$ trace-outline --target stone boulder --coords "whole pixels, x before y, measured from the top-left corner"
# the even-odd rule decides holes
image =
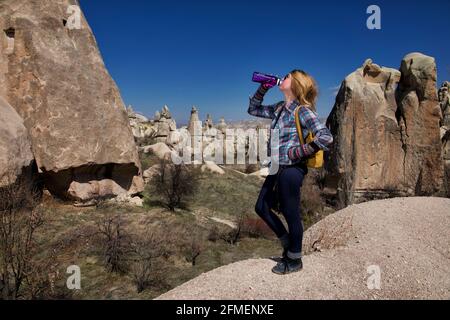
[[[269,173],[269,168],[265,167],[267,168],[263,168],[257,171],[250,174],[250,176],[254,176],[262,178],[264,178],[268,177],[270,172]]]
[[[397,112],[401,131],[402,147],[405,152],[403,162],[403,172],[405,184],[414,190],[414,195],[422,196],[427,195],[435,195],[442,189],[444,173],[444,165],[442,159],[442,151],[440,133],[440,120],[442,115],[436,87],[437,73],[435,59],[420,53],[410,53],[402,60],[401,67],[402,79],[399,84],[397,96],[398,108]]]
[[[152,154],[156,156],[160,159],[164,159],[171,153],[171,149],[164,143],[160,143],[162,142],[149,146],[147,146],[143,148],[143,152],[147,154],[148,153]]]
[[[446,126],[444,127],[450,128],[450,93],[449,91],[450,87],[450,83],[449,81],[445,81],[442,85],[438,92],[439,100],[441,108],[442,115],[441,120],[441,126]]]
[[[145,183],[149,183],[153,178],[161,173],[161,165],[157,164],[144,171],[143,175]]]
[[[17,178],[31,169],[34,158],[31,149],[31,145],[28,134],[22,119],[14,109],[0,96],[0,188],[8,186],[16,182]]]
[[[444,189],[446,196],[450,198],[450,128],[442,127],[441,128],[441,132],[442,152],[442,158],[443,156],[445,174],[444,177]]]
[[[205,164],[202,165],[201,170],[203,172],[208,171],[212,173],[220,175],[224,175],[225,173],[225,171],[220,167],[218,165],[211,161],[205,161]]]
[[[156,112],[154,122],[156,129],[155,138],[156,142],[161,143],[170,143],[172,131],[174,133],[177,129],[176,121],[172,117],[171,112],[166,104],[161,111]]]
[[[370,59],[365,62],[363,66],[348,76],[343,82],[336,98],[336,102],[327,121],[327,125],[333,134],[334,142],[330,150],[326,164],[328,173],[326,182],[328,186],[336,189],[339,201],[344,208],[347,204],[362,202],[369,196],[386,196],[390,193],[402,188],[402,177],[399,173],[403,171],[402,166],[403,153],[399,128],[396,113],[395,87],[400,78],[399,70],[377,66]]]
[[[445,81],[442,85],[438,92],[439,101],[440,103],[442,116],[441,119],[441,133],[442,151],[442,155],[444,163],[444,190],[447,197],[450,197],[450,90],[450,81]]]
[[[275,275],[271,270],[277,264],[262,253],[261,259],[255,259],[256,253],[248,254],[249,259],[226,265],[202,274],[159,296],[156,300],[200,300],[400,300],[440,299],[448,302],[450,295],[450,266],[448,262],[450,258],[450,235],[448,228],[450,221],[450,199],[434,197],[411,197],[378,200],[354,205],[329,215],[306,231],[303,243],[303,261],[304,267],[302,271],[284,276]]]
[[[143,139],[155,136],[157,129],[153,122],[143,115],[134,111],[131,105],[127,109],[128,116],[130,125],[132,129],[133,136],[138,139]]]
[[[326,122],[334,137],[334,143],[327,155],[325,187],[335,189],[339,207],[345,207],[351,204],[370,200],[395,196],[436,195],[441,192],[443,173],[439,127],[440,109],[437,99],[436,80],[436,66],[433,58],[418,53],[414,53],[404,57],[400,71],[378,66],[368,59],[363,66],[348,76],[341,85],[333,110]]]
[[[112,192],[112,196],[125,193],[132,195],[143,191],[143,182],[138,152],[128,120],[127,112],[117,87],[106,69],[89,25],[81,13],[80,28],[68,28],[68,20],[72,19],[71,14],[67,13],[70,5],[78,5],[78,1],[68,0],[2,0],[0,4],[0,30],[7,30],[0,36],[8,39],[0,42],[7,50],[0,50],[0,92],[22,117],[30,135],[34,157],[46,186],[52,194],[65,199],[86,200],[84,195],[97,196]],[[114,181],[119,187],[110,188],[110,180]],[[78,194],[76,190],[83,190],[82,194]]]

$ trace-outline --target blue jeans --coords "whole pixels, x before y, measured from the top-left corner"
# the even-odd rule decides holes
[[[301,258],[303,235],[303,227],[300,203],[301,194],[300,193],[304,178],[309,171],[305,165],[298,166],[289,166],[285,167],[281,166],[277,174],[267,176],[267,177],[261,189],[255,208],[256,212],[270,228],[282,242],[284,248],[288,250],[288,256],[293,259]],[[270,209],[275,199],[275,192],[274,187],[277,182],[279,204],[280,210],[284,217],[288,225],[289,233],[286,229],[279,217]]]

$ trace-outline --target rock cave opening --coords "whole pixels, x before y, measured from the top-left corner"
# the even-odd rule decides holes
[[[15,37],[15,29],[13,28],[7,28],[9,29],[5,29],[4,31],[7,37],[11,39],[14,39]]]

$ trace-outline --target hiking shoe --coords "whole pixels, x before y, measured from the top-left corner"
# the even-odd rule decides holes
[[[303,269],[302,259],[291,259],[288,257],[282,259],[282,261],[277,264],[272,270],[275,274],[282,275],[284,275],[292,273],[297,272]]]

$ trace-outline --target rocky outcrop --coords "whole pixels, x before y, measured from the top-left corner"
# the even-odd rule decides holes
[[[144,171],[143,175],[145,182],[145,183],[149,183],[154,177],[159,175],[161,172],[161,166],[160,164],[156,164]]]
[[[51,193],[62,198],[85,201],[92,197],[113,196],[120,194],[136,194],[143,190],[143,182],[137,149],[129,123],[126,110],[117,87],[106,70],[91,30],[83,15],[80,16],[80,28],[70,28],[66,26],[70,18],[68,12],[69,5],[78,5],[76,0],[2,0],[0,4],[0,30],[6,30],[2,35],[0,58],[0,92],[15,109],[23,119],[30,136],[33,152],[39,171]]]
[[[306,231],[303,246],[305,255],[303,259],[304,268],[299,272],[284,276],[279,276],[270,271],[277,263],[268,259],[257,259],[245,260],[218,268],[203,274],[160,296],[158,300],[274,300],[359,299],[439,299],[448,300],[450,296],[450,255],[448,226],[450,222],[450,199],[434,197],[411,197],[379,200],[353,205],[330,215]]]
[[[442,85],[438,92],[439,102],[440,103],[442,116],[441,121],[441,126],[445,127],[450,130],[450,83],[449,81],[445,81]]]
[[[441,118],[441,112],[436,88],[437,72],[434,58],[418,53],[410,53],[402,61],[400,70],[403,75],[398,87],[397,102],[398,107],[397,114],[401,131],[402,147],[404,151],[403,166],[403,174],[406,185],[414,190],[414,195],[435,195],[442,189],[444,173],[439,123]]]
[[[0,188],[9,186],[15,183],[20,176],[24,174],[29,174],[32,170],[33,162],[34,158],[31,149],[31,145],[28,134],[22,119],[12,107],[0,96]]]
[[[442,152],[442,156],[444,163],[445,176],[444,177],[444,187],[447,197],[450,197],[450,94],[449,90],[450,86],[450,82],[447,81],[442,84],[438,94],[441,108],[442,115],[441,122],[441,132]]]
[[[327,125],[330,129],[334,138],[334,143],[330,151],[327,166],[327,185],[336,188],[339,200],[343,208],[349,204],[364,200],[369,192],[376,193],[380,196],[387,196],[388,192],[401,191],[402,177],[399,173],[402,169],[403,153],[399,128],[396,116],[395,86],[400,79],[400,72],[394,69],[381,67],[368,60],[364,65],[346,78],[342,84],[336,99],[336,103],[327,121]]]
[[[223,175],[225,174],[225,171],[220,167],[218,165],[211,161],[205,161],[205,163],[206,164],[202,165],[201,170],[203,172],[207,171],[214,174]]]
[[[208,130],[213,128],[214,127],[214,123],[211,115],[209,114],[207,114],[207,118],[204,123],[204,130]]]
[[[270,172],[269,173],[269,168],[264,168],[262,169],[261,169],[257,171],[250,174],[250,176],[256,176],[262,178],[267,178],[265,177],[269,176]]]
[[[151,137],[155,136],[156,132],[156,128],[152,122],[148,118],[143,115],[138,113],[133,110],[132,106],[127,107],[127,113],[134,137],[138,139],[142,139]]]
[[[436,87],[436,66],[433,58],[418,53],[414,53],[404,57],[400,71],[375,65],[369,58],[363,66],[347,77],[342,84],[332,111],[327,120],[327,124],[336,140],[327,156],[326,167],[326,187],[335,188],[339,207],[374,199],[395,196],[434,195],[441,192],[443,180],[443,165],[441,155],[441,145],[439,137],[439,123],[440,115]]]
[[[219,130],[224,136],[226,133],[226,131],[228,127],[227,123],[226,123],[224,118],[222,117],[220,120],[219,124],[217,126],[217,130]]]
[[[142,151],[147,154],[148,153],[154,155],[159,159],[162,160],[170,156],[171,150],[165,143],[160,142],[153,145],[147,146],[142,148]]]
[[[168,143],[171,138],[171,134],[177,130],[175,120],[173,119],[169,109],[167,105],[163,107],[162,112],[157,112],[155,115],[154,123],[156,127],[156,135],[155,133],[156,142]]]

